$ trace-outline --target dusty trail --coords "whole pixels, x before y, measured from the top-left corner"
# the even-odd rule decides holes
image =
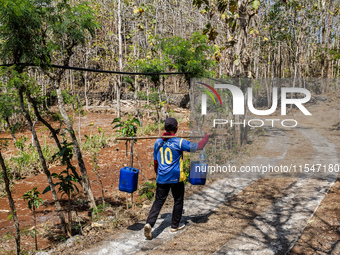
[[[307,174],[300,179],[296,179],[282,194],[276,202],[255,219],[249,227],[245,229],[243,233],[227,243],[214,254],[261,254],[265,255],[274,254],[285,254],[290,250],[306,226],[324,197],[335,181],[338,174],[333,172],[325,174],[315,173],[313,177],[321,177],[316,180]],[[298,130],[312,143],[314,151],[314,156],[311,164],[334,164],[339,162],[337,155],[338,153],[336,146],[325,138],[314,131],[309,129],[299,128]]]

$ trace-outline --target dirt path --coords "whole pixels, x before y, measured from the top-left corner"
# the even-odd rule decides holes
[[[312,216],[324,197],[326,195],[336,179],[338,174],[334,172],[325,174],[316,173],[312,174],[319,179],[313,178],[308,174],[293,181],[282,193],[275,203],[254,219],[250,226],[245,229],[243,233],[227,243],[216,252],[216,254],[283,254],[290,250]],[[330,142],[324,137],[312,130],[300,128],[298,130],[312,143],[314,151],[313,161],[309,164],[334,164],[339,162],[337,155],[337,150],[335,145]]]

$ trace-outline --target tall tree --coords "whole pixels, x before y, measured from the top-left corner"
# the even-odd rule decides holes
[[[98,25],[94,20],[93,11],[86,3],[72,4],[68,1],[43,1],[39,0],[31,1],[27,0],[10,2],[3,0],[2,2],[3,6],[1,18],[7,22],[8,17],[14,17],[18,16],[17,19],[10,19],[10,23],[3,27],[1,32],[5,42],[1,49],[2,55],[10,59],[16,63],[35,63],[40,66],[45,73],[55,82],[59,108],[61,114],[66,125],[74,146],[74,150],[78,160],[80,170],[82,174],[81,184],[87,197],[91,207],[95,209],[96,205],[80,148],[70,120],[67,114],[62,93],[61,82],[65,69],[60,69],[54,70],[49,67],[51,63],[68,66],[71,57],[76,46],[85,44],[87,33],[92,36]],[[24,70],[24,66],[19,66],[19,73]],[[22,94],[28,91],[24,88],[22,88]],[[29,102],[32,98],[28,94]],[[26,24],[23,27],[21,23],[22,22]],[[16,30],[20,25],[19,32]],[[31,14],[26,17],[27,13]],[[51,128],[52,135],[54,132]]]
[[[121,11],[121,0],[118,0],[117,18],[118,20],[118,48],[119,46],[118,55],[119,71],[122,72],[123,70],[123,66],[122,39],[122,33],[121,28],[122,30]],[[117,116],[118,118],[121,117],[121,108],[120,101],[121,91],[122,79],[121,75],[119,75],[118,82],[116,90],[117,104]]]
[[[7,168],[5,162],[1,153],[2,146],[0,143],[0,164],[2,169],[2,173],[5,184],[5,187],[9,203],[11,211],[11,213],[14,223],[16,232],[15,236],[16,246],[16,254],[19,255],[20,255],[20,226],[16,211],[15,203],[14,202],[10,188],[10,180],[9,180]]]
[[[43,32],[41,42],[43,45],[41,52],[47,52],[44,59],[39,59],[43,71],[55,82],[59,109],[67,128],[67,129],[72,141],[74,150],[82,176],[81,182],[82,186],[91,208],[96,209],[96,205],[85,165],[79,144],[70,119],[67,114],[63,97],[61,83],[65,69],[52,70],[49,67],[49,63],[59,63],[64,66],[68,66],[71,58],[74,53],[74,49],[79,45],[85,45],[86,40],[86,36],[93,36],[98,25],[94,18],[93,11],[87,3],[81,3],[74,5],[69,2],[71,1],[62,1],[51,11],[47,14],[49,18],[45,21],[45,25],[51,30]]]
[[[179,72],[184,72],[185,81],[190,87],[190,79],[197,77],[209,77],[215,75],[215,71],[213,69],[216,64],[216,60],[213,58],[214,54],[215,48],[208,44],[208,37],[199,33],[195,31],[189,40],[177,36],[169,38],[163,38],[158,46],[166,57],[165,63],[169,65],[171,69],[173,69]]]
[[[6,24],[0,27],[0,37],[4,42],[0,47],[0,54],[3,58],[8,60],[15,64],[19,64],[23,62],[34,63],[38,56],[42,57],[45,54],[40,49],[39,39],[41,39],[40,34],[42,28],[41,17],[43,10],[39,5],[39,1],[35,2],[24,0],[7,1],[3,0],[0,3],[0,19],[2,24]],[[36,149],[37,149],[42,167],[50,185],[53,197],[64,232],[67,233],[66,223],[58,197],[55,191],[53,182],[44,157],[31,117],[26,108],[23,91],[29,80],[27,76],[24,72],[25,66],[21,65],[15,65],[7,74],[9,83],[12,83],[11,87],[15,88],[18,92],[21,110],[28,124],[30,130],[32,134]]]

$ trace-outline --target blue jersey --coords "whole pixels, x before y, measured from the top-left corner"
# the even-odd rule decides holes
[[[182,138],[174,137],[176,138],[170,138],[165,141],[160,138],[156,140],[154,148],[154,158],[158,163],[157,183],[164,184],[171,184],[181,182],[185,180],[185,175],[183,171],[183,151],[191,152],[189,151],[195,152],[197,149],[198,143],[192,143],[189,141]]]

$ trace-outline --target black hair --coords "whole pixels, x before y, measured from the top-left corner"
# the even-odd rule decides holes
[[[163,128],[168,132],[173,131],[175,131],[173,132],[177,131],[177,127],[179,126],[174,127],[172,126],[173,127],[168,126]]]

